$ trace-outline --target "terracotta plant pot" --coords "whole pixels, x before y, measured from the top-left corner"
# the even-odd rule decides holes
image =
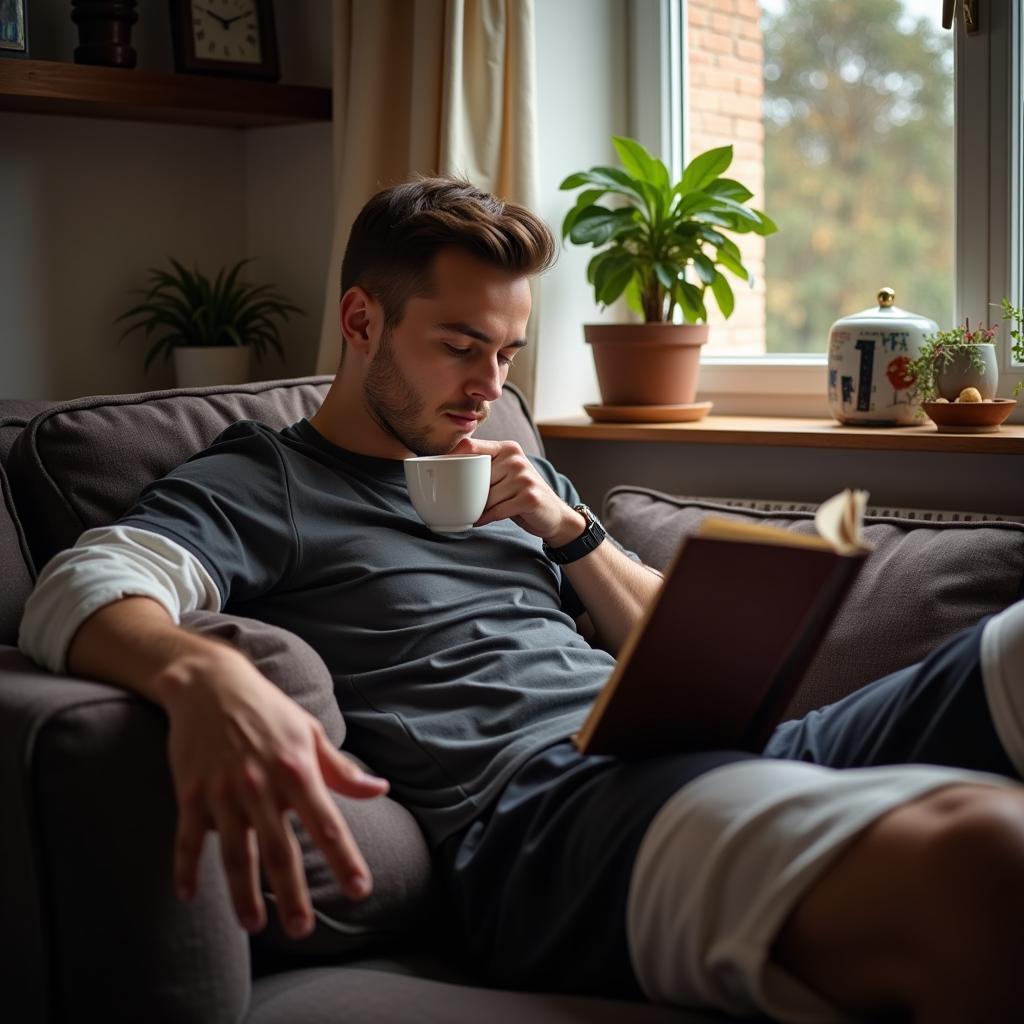
[[[585,338],[592,348],[602,401],[605,405],[682,405],[695,403],[699,372],[700,352],[708,337],[708,326],[704,324],[645,323],[641,324],[584,324]]]

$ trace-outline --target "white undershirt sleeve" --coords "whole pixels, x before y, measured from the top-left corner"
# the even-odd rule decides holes
[[[220,611],[222,601],[219,589],[200,560],[184,547],[161,535],[131,526],[111,526],[85,531],[73,547],[58,554],[45,567],[26,605],[19,632],[19,648],[24,654],[54,672],[65,673],[67,651],[79,626],[102,606],[128,596],[147,596],[159,602],[177,624],[182,614],[196,610]]]

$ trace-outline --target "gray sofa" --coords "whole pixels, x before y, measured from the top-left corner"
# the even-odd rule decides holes
[[[411,815],[389,798],[362,804],[338,798],[373,871],[377,885],[370,901],[350,904],[339,894],[319,854],[300,834],[318,923],[311,937],[296,943],[285,938],[272,914],[267,931],[250,941],[234,920],[212,838],[205,849],[199,897],[187,905],[176,902],[170,885],[175,806],[165,755],[165,720],[158,709],[114,687],[46,674],[15,650],[20,613],[37,569],[87,528],[109,522],[126,508],[141,487],[210,442],[229,422],[248,417],[279,426],[315,412],[330,380],[319,377],[230,387],[87,398],[64,403],[0,402],[0,811],[0,934],[5,1012],[18,1022],[98,1020],[230,1022],[572,1021],[710,1022],[718,1016],[559,993],[515,993],[486,988],[453,933],[423,839]],[[918,657],[951,633],[1020,597],[1024,579],[1024,526],[1018,523],[932,523],[891,518],[870,520],[867,529],[876,550],[793,703],[794,713],[825,702]],[[811,529],[809,514],[746,511],[623,485],[607,495],[603,516],[614,535],[654,566],[664,566],[682,537],[712,512],[771,521],[795,530]],[[316,654],[291,635],[236,616],[200,614],[187,624],[237,643],[274,681],[322,719],[336,743],[344,743],[344,723],[331,698],[329,676]],[[481,436],[517,439],[529,453],[543,450],[521,395],[508,387]]]

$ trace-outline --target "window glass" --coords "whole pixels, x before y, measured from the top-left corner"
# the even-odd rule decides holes
[[[894,287],[898,305],[949,325],[954,307],[954,210],[953,35],[938,22],[941,6],[933,0],[744,0],[724,6],[716,0],[687,0],[687,138],[689,155],[730,142],[736,157],[729,173],[755,191],[754,202],[779,223],[779,233],[766,239],[745,235],[741,248],[757,283],[751,292],[737,282],[737,309],[727,323],[715,317],[709,356],[826,352],[829,326],[835,319],[873,305],[880,286]]]

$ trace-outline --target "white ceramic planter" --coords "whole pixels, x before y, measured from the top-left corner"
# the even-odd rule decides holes
[[[175,347],[173,354],[177,387],[187,388],[246,383],[250,380],[250,350],[248,346],[225,346],[193,347]]]

